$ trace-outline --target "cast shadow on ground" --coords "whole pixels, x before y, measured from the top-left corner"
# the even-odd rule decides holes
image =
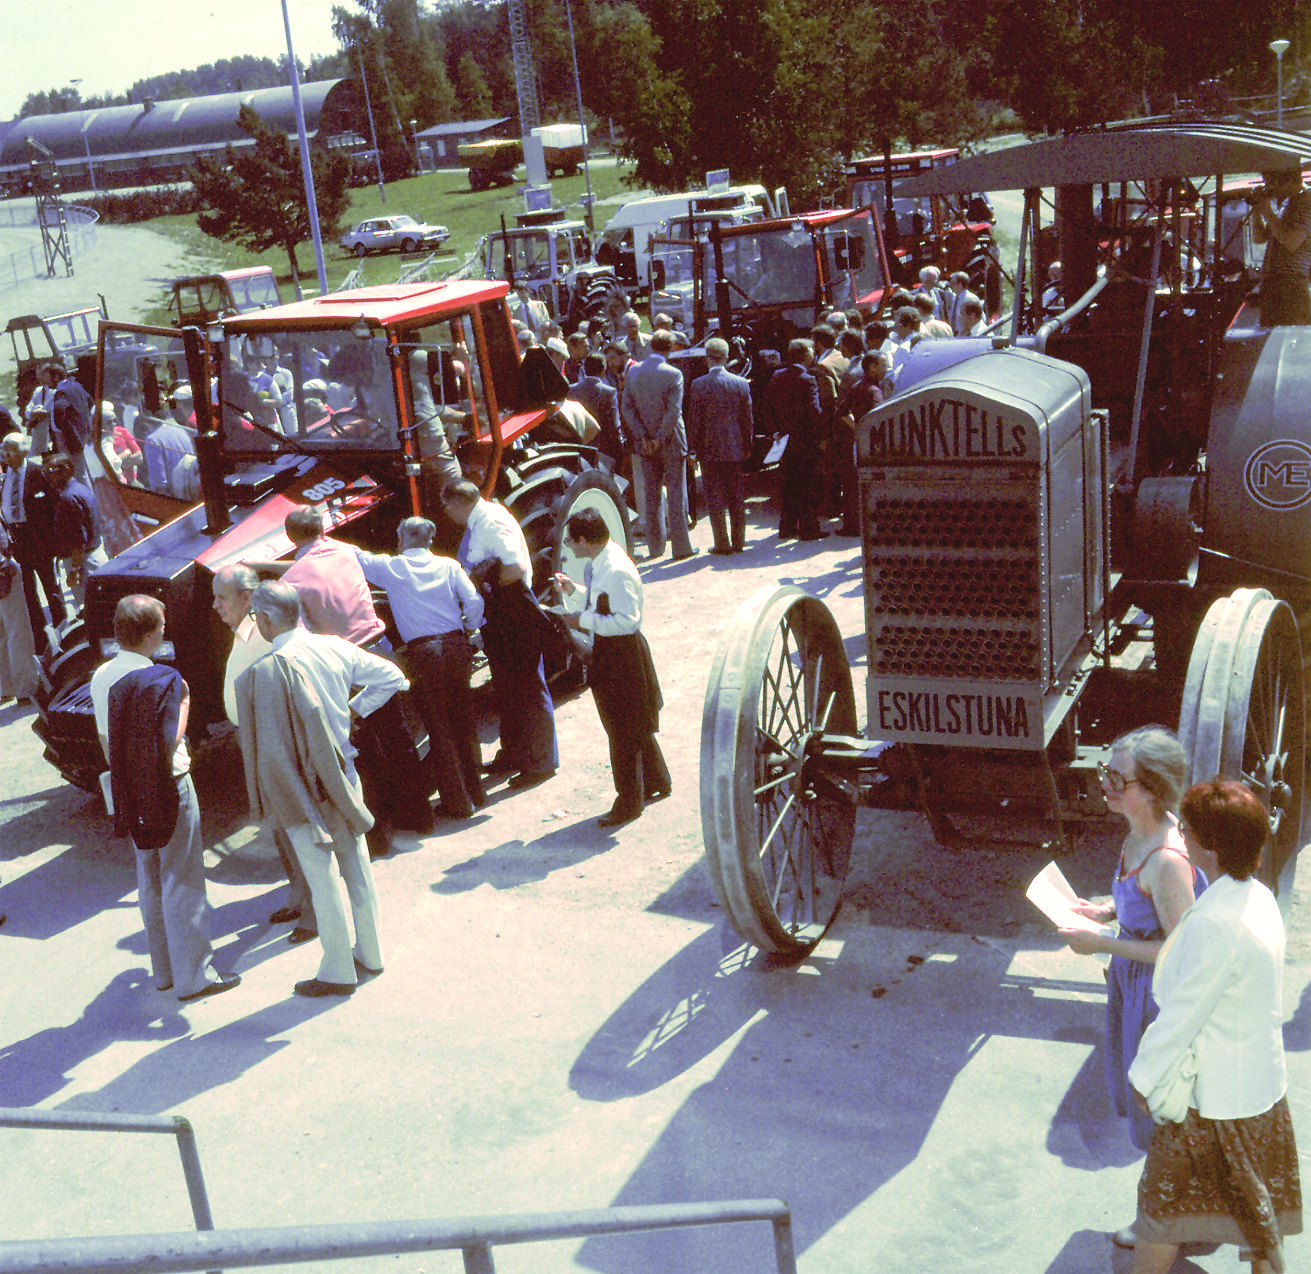
[[[779,966],[714,931],[699,936],[633,993],[594,1034],[571,1069],[571,1088],[586,1101],[607,1102],[633,1098],[686,1075],[714,1054],[714,1067],[687,1097],[610,1204],[617,1206],[685,1200],[781,1197],[792,1206],[798,1252],[806,1250],[916,1160],[960,1071],[993,1036],[1052,1041],[1089,1039],[1100,1019],[1100,1004],[1045,997],[1038,980],[1008,975],[1009,956],[990,945],[955,936],[943,943],[933,933],[848,926],[799,965]],[[583,1245],[580,1262],[598,1270],[752,1268],[745,1229],[720,1228],[630,1238],[624,1248],[595,1239]],[[938,1178],[943,1216],[977,1207],[981,1192],[1020,1188],[1029,1166],[999,1128],[994,1145],[960,1153]],[[920,1221],[890,1219],[884,1253],[870,1251],[868,1269],[892,1268]],[[767,1235],[758,1266],[767,1268]]]
[[[0,1049],[0,1106],[27,1107],[43,1103],[64,1088],[76,1068],[119,1040],[168,1041],[188,1033],[190,1028],[171,992],[155,992],[148,970],[140,968],[121,971],[84,1009],[80,1018],[66,1025],[49,1027]]]
[[[129,1110],[138,1114],[157,1114],[175,1110],[210,1090],[230,1083],[288,1046],[294,1029],[342,1002],[293,998],[289,992],[288,998],[209,1032],[194,1033],[189,1029],[136,1063],[96,1091],[76,1095],[57,1108],[65,1110]]]
[[[594,816],[563,826],[531,841],[512,840],[493,847],[474,857],[445,867],[443,878],[429,886],[434,893],[448,895],[467,893],[486,883],[498,890],[507,890],[546,879],[553,872],[575,866],[616,847],[618,842],[612,831],[598,827]]]
[[[8,916],[0,937],[42,939],[58,935],[109,909],[135,907],[135,868],[130,859],[120,862],[121,854],[96,853],[84,847],[74,847],[0,886],[0,912]]]

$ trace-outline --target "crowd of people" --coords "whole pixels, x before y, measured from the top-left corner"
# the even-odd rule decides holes
[[[252,818],[270,829],[288,879],[288,900],[268,917],[271,923],[291,925],[290,944],[319,939],[323,951],[317,975],[294,986],[302,997],[345,996],[384,967],[371,861],[389,853],[393,830],[431,834],[436,820],[466,821],[487,804],[489,785],[505,780],[510,792],[534,787],[552,777],[559,763],[553,708],[542,657],[548,620],[528,586],[531,570],[523,531],[499,505],[486,501],[470,481],[456,480],[445,489],[445,511],[466,530],[458,560],[433,553],[435,525],[418,516],[399,522],[396,554],[367,552],[330,538],[318,508],[301,506],[287,514],[285,530],[295,550],[290,562],[223,565],[213,578],[214,609],[233,634],[224,672],[223,702],[240,748]],[[108,768],[115,831],[136,846],[140,900],[156,986],[186,1000],[224,992],[240,980],[213,967],[196,803],[186,739],[189,688],[175,670],[153,664],[168,619],[161,601],[135,594],[120,600],[113,623],[120,652],[93,673],[91,692]],[[567,541],[587,564],[583,584],[558,575],[567,625],[591,639],[593,690],[610,751],[617,798],[598,824],[606,829],[630,822],[673,787],[657,742],[660,690],[648,645],[641,633],[643,594],[636,568],[595,511],[570,518]],[[487,653],[501,747],[484,765],[470,680],[476,645]],[[429,738],[422,759],[404,722],[401,694],[408,691]],[[370,587],[385,591],[400,642],[393,650]],[[352,915],[349,924],[340,897],[343,883]]]

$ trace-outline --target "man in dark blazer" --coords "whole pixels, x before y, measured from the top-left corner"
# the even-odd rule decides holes
[[[744,462],[750,457],[753,440],[753,420],[750,382],[728,371],[729,345],[720,337],[711,337],[705,344],[709,372],[690,383],[688,419],[689,446],[700,462],[714,541],[713,554],[721,556],[745,551],[745,507],[743,477]]]
[[[583,358],[581,374],[569,390],[567,397],[581,404],[599,424],[602,430],[596,442],[600,451],[611,458],[617,467],[625,455],[625,442],[619,421],[619,395],[617,389],[603,380],[605,365],[602,356],[589,354]]]
[[[767,396],[779,430],[788,434],[788,441],[780,464],[781,482],[781,508],[779,538],[812,541],[824,538],[828,534],[820,529],[817,516],[815,475],[820,455],[820,426],[822,415],[818,385],[809,368],[814,362],[813,344],[807,338],[789,341],[786,364],[775,373],[767,386]]]
[[[661,486],[668,491],[669,536],[673,543],[673,561],[682,561],[696,554],[689,539],[686,506],[686,477],[687,439],[682,412],[684,381],[682,373],[665,360],[673,347],[673,336],[664,328],[652,335],[649,354],[625,378],[621,404],[622,424],[631,438],[643,473],[646,534],[650,559],[662,557],[665,547],[665,526],[661,514]]]
[[[56,497],[41,467],[30,460],[31,438],[18,433],[9,433],[0,444],[0,456],[4,464],[4,476],[0,488],[0,512],[12,541],[12,553],[22,570],[24,595],[35,639],[42,651],[48,644],[44,636],[47,623],[57,629],[67,618],[65,601],[55,576],[53,534]],[[49,610],[49,621],[37,597],[36,583],[39,578]]]

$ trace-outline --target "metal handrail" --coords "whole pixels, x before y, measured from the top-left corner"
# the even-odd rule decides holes
[[[768,1220],[772,1226],[778,1274],[797,1274],[789,1205],[780,1200],[747,1200],[722,1202],[619,1207],[583,1211],[290,1227],[269,1227],[190,1233],[28,1240],[0,1243],[0,1274],[167,1274],[171,1272],[239,1268],[440,1250],[462,1250],[466,1274],[495,1274],[491,1247],[505,1245],[672,1228]]]
[[[161,1133],[176,1137],[185,1181],[197,1231],[212,1231],[214,1226],[193,1128],[185,1117],[53,1111],[0,1107],[0,1128],[31,1128],[61,1131],[91,1131]]]

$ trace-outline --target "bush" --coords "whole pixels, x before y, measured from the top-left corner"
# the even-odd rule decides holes
[[[194,191],[189,185],[135,190],[129,192],[98,194],[77,197],[78,206],[89,207],[98,213],[102,224],[133,224],[162,216],[185,215],[197,212],[200,206]]]

